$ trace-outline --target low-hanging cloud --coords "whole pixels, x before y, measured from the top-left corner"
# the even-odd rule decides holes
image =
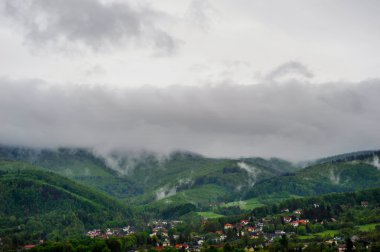
[[[77,46],[90,48],[96,51],[100,49],[111,48],[118,45],[129,44],[148,44],[159,50],[162,53],[171,53],[176,50],[179,41],[157,25],[161,19],[165,19],[166,14],[154,10],[147,6],[133,6],[127,2],[117,2],[109,1],[107,4],[99,0],[31,0],[27,1],[15,0],[5,0],[1,9],[3,14],[13,22],[22,27],[26,34],[27,41],[32,42],[38,48],[48,45],[54,45],[61,49],[69,46],[72,48]]]
[[[270,72],[266,77],[269,81],[278,81],[289,76],[295,78],[299,78],[299,77],[307,79],[313,78],[313,73],[303,64],[299,62],[295,61],[291,61],[280,65]]]
[[[188,150],[211,156],[227,156],[231,157],[250,156],[279,157],[297,160],[312,158],[350,151],[380,148],[379,132],[380,124],[380,80],[373,80],[357,83],[328,83],[315,85],[299,82],[292,82],[277,84],[268,82],[255,85],[226,85],[197,87],[175,86],[164,88],[147,87],[133,88],[112,88],[105,86],[52,85],[40,80],[13,80],[2,78],[0,82],[0,142],[4,144],[20,145],[36,147],[87,147],[102,150],[121,150],[132,151],[145,150],[166,153],[176,150]]]

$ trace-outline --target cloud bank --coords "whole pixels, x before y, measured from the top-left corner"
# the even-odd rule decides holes
[[[162,28],[157,25],[161,21],[166,18],[166,14],[154,10],[146,6],[134,6],[125,2],[120,2],[108,1],[107,3],[97,0],[31,0],[27,1],[13,0],[5,0],[2,7],[3,14],[14,24],[22,28],[25,33],[27,41],[35,45],[42,48],[47,45],[53,45],[58,48],[73,48],[78,47],[85,48],[89,48],[95,51],[102,49],[128,44],[148,44],[164,53],[171,53],[178,47],[178,41]]]
[[[329,83],[314,85],[297,81],[282,83],[267,82],[255,85],[223,85],[198,87],[174,86],[166,88],[145,87],[135,88],[110,88],[106,86],[73,86],[52,85],[40,80],[14,80],[2,78],[0,82],[0,142],[4,144],[23,145],[35,147],[88,147],[104,150],[123,150],[130,151],[147,150],[162,153],[166,153],[176,150],[188,150],[211,156],[225,156],[232,157],[249,156],[280,157],[295,160],[301,160],[350,151],[380,148],[379,132],[380,124],[380,80],[373,80],[357,83]]]

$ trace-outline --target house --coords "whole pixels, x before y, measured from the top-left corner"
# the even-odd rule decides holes
[[[247,230],[249,232],[255,232],[255,228],[253,227],[248,227]]]
[[[300,209],[296,209],[295,211],[294,209],[294,214],[300,215],[302,213]]]
[[[337,244],[335,243],[337,242],[332,239],[328,239],[330,240],[326,240],[325,243],[326,244],[330,245]]]
[[[284,224],[285,223],[289,223],[293,220],[292,219],[290,216],[287,216],[283,217]]]
[[[341,252],[348,250],[347,249],[345,244],[343,244],[338,247],[338,251]]]
[[[25,250],[29,250],[37,246],[33,244],[28,244],[23,247]]]
[[[175,248],[178,249],[185,248],[183,249],[187,250],[189,249],[189,245],[187,244],[177,244],[176,243]]]
[[[294,227],[298,227],[299,225],[298,221],[292,221],[290,224]]]
[[[113,233],[111,229],[109,228],[107,228],[106,231],[106,235],[110,236],[114,234]]]
[[[148,235],[151,237],[156,236],[157,236],[157,233],[155,232]]]
[[[368,201],[361,201],[361,206],[364,207],[368,207]]]
[[[234,226],[231,224],[230,223],[226,223],[224,226],[224,229],[232,229]]]
[[[282,210],[281,211],[281,212],[285,212],[288,213],[289,211],[289,209],[284,209]]]
[[[244,226],[248,224],[249,222],[249,220],[241,220],[240,224],[241,222],[241,226],[242,224]]]
[[[298,227],[300,225],[307,225],[309,222],[309,220],[295,220],[297,221],[292,221],[290,224],[295,227]]]
[[[87,236],[91,237],[92,238],[97,237],[101,235],[101,230],[97,229],[93,230],[87,232]]]
[[[221,235],[223,234],[223,231],[221,230],[219,230],[214,233]]]
[[[276,230],[275,232],[275,236],[276,235],[278,236],[283,235],[287,233],[282,230]]]

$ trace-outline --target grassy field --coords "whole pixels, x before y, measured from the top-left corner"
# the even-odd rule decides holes
[[[302,236],[298,236],[299,239],[308,239],[313,238],[317,236],[323,237],[324,238],[328,237],[332,237],[336,236],[339,232],[339,230],[325,230],[325,231],[313,234]]]
[[[298,236],[299,239],[309,239],[318,236],[325,238],[328,237],[332,237],[336,236],[339,232],[339,230],[327,230],[322,232],[308,235],[302,236]],[[380,225],[380,223],[370,223],[372,224],[361,225],[356,227],[361,231],[363,231],[367,232],[373,230],[374,230],[377,225]]]
[[[197,214],[201,216],[209,219],[218,218],[224,217],[224,215],[217,214],[213,212],[197,212]]]
[[[171,205],[171,206],[181,204],[191,203],[198,206],[208,206],[212,202],[217,202],[218,198],[223,196],[227,192],[224,188],[220,186],[210,184],[208,185],[203,185],[196,188],[191,189],[179,192],[172,196],[159,200],[150,203],[150,206],[155,208],[162,209],[166,208]]]
[[[221,206],[224,207],[229,207],[238,206],[242,209],[247,210],[252,210],[259,207],[265,206],[265,205],[261,203],[258,199],[251,199],[244,201],[240,201],[230,202],[223,205]]]
[[[373,224],[369,224],[358,226],[358,227],[360,231],[369,231],[374,230],[377,225],[380,225],[380,223],[371,223]]]
[[[236,201],[227,203],[221,206],[224,207],[228,207],[239,206],[241,209],[246,210],[251,210],[267,205],[267,204],[276,203],[289,199],[294,198],[302,198],[302,197],[295,195],[279,196],[281,195],[273,195],[263,198],[254,198],[242,201]]]

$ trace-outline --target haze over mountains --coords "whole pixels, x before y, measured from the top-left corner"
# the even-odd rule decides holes
[[[374,80],[357,83],[333,83],[317,85],[297,80],[277,83],[270,81],[255,85],[231,85],[196,87],[185,87],[175,86],[168,88],[145,87],[137,88],[112,88],[104,86],[53,86],[42,81],[0,79],[2,90],[0,94],[0,116],[2,120],[0,135],[2,143],[41,148],[57,148],[62,147],[91,148],[102,154],[114,151],[142,152],[149,151],[167,155],[176,150],[192,151],[213,157],[227,157],[258,156],[268,158],[275,156],[294,161],[308,160],[330,155],[366,149],[375,149],[380,145],[379,138],[375,137],[380,127],[380,121],[376,115],[380,114],[379,93],[379,80]],[[281,68],[293,68],[288,65]]]
[[[166,156],[159,156],[146,152],[139,155],[129,155],[125,153],[115,153],[111,155],[103,156],[84,149],[37,149],[1,146],[0,155],[4,160],[13,160],[28,163],[43,171],[50,171],[106,193],[136,206],[149,205],[159,208],[190,203],[198,208],[207,207],[213,202],[226,202],[254,198],[286,198],[295,196],[301,197],[336,192],[354,191],[358,189],[372,188],[380,185],[379,151],[366,151],[336,156],[313,161],[305,168],[280,159],[246,158],[233,159],[221,158],[210,158],[187,152],[176,152]]]

